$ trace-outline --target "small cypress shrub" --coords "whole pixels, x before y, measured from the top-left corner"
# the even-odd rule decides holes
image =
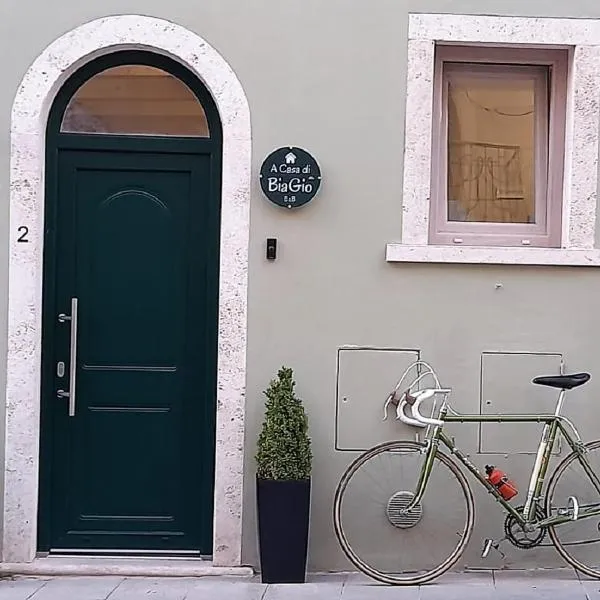
[[[292,368],[281,367],[276,378],[272,380],[264,393],[266,397],[266,409],[262,429],[259,435],[256,458],[258,478],[266,480],[305,480],[310,478],[312,460],[311,441],[308,435],[308,419],[301,400],[296,397],[294,390],[295,385]]]

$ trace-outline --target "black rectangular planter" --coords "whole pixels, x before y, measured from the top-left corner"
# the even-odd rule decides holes
[[[304,583],[306,574],[310,505],[311,480],[287,481],[262,480],[257,478],[258,528],[262,583]]]

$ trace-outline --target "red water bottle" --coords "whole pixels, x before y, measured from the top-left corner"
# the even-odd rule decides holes
[[[495,467],[487,464],[485,468],[486,471],[487,479],[498,491],[503,498],[508,501],[518,494],[518,490],[513,482],[509,480],[507,475],[503,472]]]

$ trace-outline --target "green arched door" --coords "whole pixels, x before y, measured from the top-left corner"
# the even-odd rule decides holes
[[[68,80],[52,106],[47,132],[41,464],[39,550],[55,552],[134,551],[212,553],[213,473],[216,383],[221,159],[221,129],[215,105],[199,81],[183,67],[165,57],[130,51],[108,55],[87,65]]]

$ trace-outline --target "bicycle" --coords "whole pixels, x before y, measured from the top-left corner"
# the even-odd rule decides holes
[[[434,580],[455,565],[463,554],[472,535],[474,524],[474,496],[466,476],[459,464],[487,490],[506,513],[503,538],[497,541],[485,539],[482,558],[506,540],[522,550],[540,546],[548,533],[552,544],[565,561],[578,570],[593,578],[600,578],[600,554],[595,559],[598,563],[590,565],[589,546],[600,542],[600,466],[593,467],[592,459],[600,460],[600,440],[584,443],[573,423],[561,414],[566,392],[586,383],[591,378],[588,373],[538,377],[532,383],[560,390],[554,414],[459,414],[447,402],[451,389],[442,387],[436,374],[427,362],[417,361],[408,367],[384,403],[384,421],[390,406],[395,406],[397,419],[415,428],[426,429],[423,440],[385,442],[366,450],[350,464],[339,481],[334,497],[333,516],[335,534],[344,553],[358,569],[375,580],[394,585],[420,585]],[[515,491],[514,485],[505,475],[490,465],[484,474],[443,430],[446,423],[486,423],[539,423],[544,425],[524,504],[517,507],[510,503]],[[572,450],[555,468],[542,495],[552,453],[559,433]],[[377,483],[367,468],[382,462],[391,478]],[[586,541],[572,535],[572,528],[582,523],[584,532],[592,531],[593,539]],[[380,494],[379,502],[373,511],[364,503],[364,495]],[[431,416],[420,414],[423,401],[433,400]],[[428,375],[434,380],[434,386],[424,389],[416,389]],[[366,544],[368,548],[359,554],[352,545],[352,539]],[[416,367],[417,375],[410,385],[404,386],[404,380]],[[566,479],[571,467],[575,467],[575,487]],[[384,552],[383,547],[388,540],[394,544],[395,553]],[[359,501],[353,506],[351,492],[356,486]],[[414,474],[403,480],[404,470],[414,466]],[[425,536],[426,545],[421,549],[416,546]],[[588,527],[593,517],[599,518],[594,527]],[[439,397],[443,399],[436,416]],[[361,477],[367,477],[366,483],[360,484]],[[451,520],[458,516],[456,525]]]

